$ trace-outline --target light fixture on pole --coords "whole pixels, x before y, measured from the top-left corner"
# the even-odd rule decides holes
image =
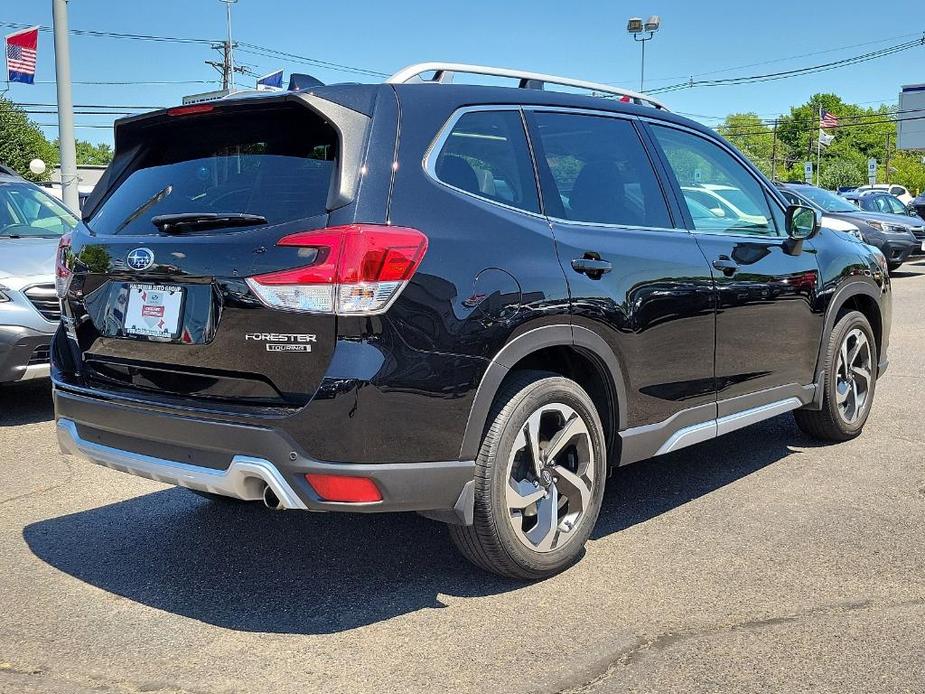
[[[641,43],[642,48],[641,59],[640,88],[641,93],[644,89],[645,53],[645,43],[653,38],[655,33],[660,29],[660,17],[656,15],[652,15],[645,21],[637,17],[630,18],[627,23],[627,32],[633,35],[634,40]]]

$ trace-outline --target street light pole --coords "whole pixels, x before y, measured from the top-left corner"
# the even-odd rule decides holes
[[[53,21],[59,134],[60,169],[63,203],[74,211],[79,210],[78,181],[73,113],[72,88],[70,68],[67,8],[67,0],[52,0]]]
[[[634,17],[629,19],[627,25],[627,32],[633,35],[634,40],[641,43],[640,92],[644,91],[645,59],[645,46],[646,42],[652,39],[660,27],[660,17],[654,15],[644,22],[641,18]]]

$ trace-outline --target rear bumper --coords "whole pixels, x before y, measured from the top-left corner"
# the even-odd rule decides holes
[[[0,326],[0,383],[20,381],[35,378],[49,376],[48,350],[52,335],[21,326]]]
[[[167,483],[245,500],[261,500],[265,486],[270,486],[284,508],[317,511],[377,512],[417,511],[446,522],[471,523],[471,495],[475,464],[471,461],[371,464],[328,463],[308,458],[284,433],[270,427],[242,425],[143,408],[68,390],[56,384],[54,395],[58,440],[62,451],[117,470]],[[321,498],[304,478],[307,472],[372,478],[382,494],[382,501],[363,503],[331,502]]]

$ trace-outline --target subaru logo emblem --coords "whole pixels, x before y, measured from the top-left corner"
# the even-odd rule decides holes
[[[128,266],[132,269],[138,271],[147,269],[154,264],[154,255],[152,251],[146,248],[138,248],[131,251],[126,258]]]

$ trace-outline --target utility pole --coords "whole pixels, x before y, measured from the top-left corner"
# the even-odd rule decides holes
[[[71,77],[70,70],[67,0],[52,0],[56,76],[60,158],[60,165],[63,203],[74,211],[79,210],[78,181],[74,127]]]
[[[885,165],[885,183],[888,184],[890,183],[890,160],[891,138],[891,133],[887,132],[886,137]]]
[[[771,177],[772,181],[776,180],[776,161],[777,143],[777,139],[778,119],[775,119],[773,125],[773,135],[772,154],[772,158]]]
[[[226,5],[226,18],[227,38],[225,44],[225,54],[224,58],[225,70],[223,80],[223,85],[225,89],[235,90],[235,80],[234,73],[235,71],[233,53],[232,26],[232,16],[231,7],[239,0],[219,0]]]
[[[218,0],[226,5],[226,28],[227,36],[225,41],[211,45],[213,49],[221,51],[222,55],[222,61],[204,61],[222,74],[222,90],[226,92],[232,92],[236,90],[235,73],[246,73],[246,67],[236,67],[234,63],[233,47],[231,6],[239,0]]]

